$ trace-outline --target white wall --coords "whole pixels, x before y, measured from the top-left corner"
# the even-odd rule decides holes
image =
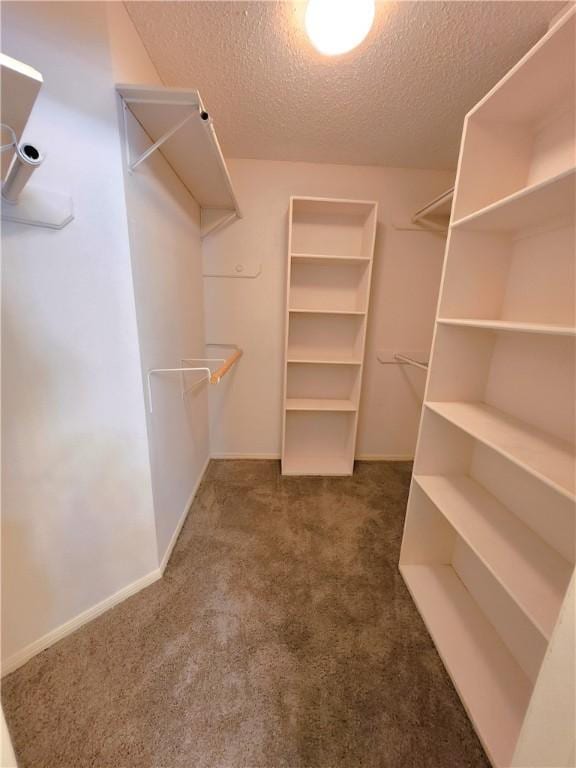
[[[2,383],[3,496],[2,501],[2,648],[4,659],[19,656],[31,645],[136,581],[158,570],[151,481],[122,171],[121,145],[104,4],[48,3],[3,3],[3,51],[43,72],[45,83],[25,134],[46,150],[47,159],[33,179],[37,185],[72,193],[76,219],[61,232],[12,224],[3,226]]]
[[[211,398],[211,444],[213,456],[278,456],[280,451],[283,354],[284,295],[286,274],[287,212],[290,194],[378,200],[380,205],[357,449],[357,457],[412,457],[414,450],[426,374],[417,369],[377,363],[376,352],[382,350],[428,353],[431,342],[445,239],[434,234],[394,230],[392,222],[409,219],[411,213],[452,185],[453,176],[450,172],[249,160],[229,160],[229,167],[245,218],[204,241],[205,266],[212,271],[234,267],[238,262],[250,267],[262,263],[262,275],[255,280],[207,279],[205,293],[207,340],[214,342],[234,342],[246,351],[233,375],[225,379]]]
[[[199,229],[200,213],[198,205],[159,152],[155,152],[132,174],[125,172],[132,263],[142,370],[144,380],[149,369],[180,367],[183,358],[203,358],[206,354],[204,347],[204,312],[201,247]],[[147,419],[159,561],[164,564],[178,533],[209,458],[208,399],[208,383],[192,388],[183,399],[181,395],[181,374],[155,374],[152,379],[153,411],[147,410]],[[116,81],[152,85],[160,82],[122,3],[108,3],[110,33]],[[132,156],[136,157],[150,145],[150,139],[128,111],[126,115]],[[187,388],[200,378],[199,374],[187,374],[185,380]]]

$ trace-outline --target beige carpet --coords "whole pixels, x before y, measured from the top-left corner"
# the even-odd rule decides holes
[[[396,568],[411,468],[408,463],[358,463],[352,479],[281,478],[277,461],[212,461],[163,579],[31,660],[3,681],[3,703],[21,768],[431,768],[487,768],[488,763]]]

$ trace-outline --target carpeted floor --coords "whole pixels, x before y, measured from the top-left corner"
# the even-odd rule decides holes
[[[281,478],[277,461],[212,461],[163,579],[31,660],[3,681],[3,703],[21,768],[488,768],[488,763],[396,568],[411,467],[409,463],[358,463],[353,478]]]

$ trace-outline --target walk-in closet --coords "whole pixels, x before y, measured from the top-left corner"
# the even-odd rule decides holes
[[[2,303],[0,768],[576,768],[576,3],[559,0],[94,0],[1,0],[0,68]]]

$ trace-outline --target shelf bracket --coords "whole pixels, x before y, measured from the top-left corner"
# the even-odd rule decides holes
[[[122,99],[123,112],[124,118],[124,131],[126,154],[129,172],[133,172],[137,166],[146,160],[149,156],[178,131],[199,111],[194,109],[186,115],[156,141],[135,160],[131,160],[130,144],[128,134],[128,129],[126,117],[126,112],[129,108],[125,100],[126,99]]]

